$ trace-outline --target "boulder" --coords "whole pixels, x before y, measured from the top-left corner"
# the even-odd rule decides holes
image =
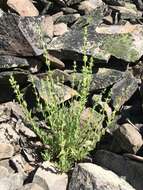
[[[43,20],[47,17],[38,16],[40,17],[20,17],[14,14],[7,14],[3,12],[0,16],[0,55],[7,55],[24,56],[42,55],[43,51],[41,43],[41,38],[39,33],[39,29],[38,27],[44,22]],[[47,42],[47,43],[51,41],[51,37],[44,31],[40,31],[42,34],[42,32],[45,34],[43,35],[45,42]]]
[[[89,190],[116,190],[135,190],[132,186],[128,184],[125,180],[121,178],[111,171],[109,170],[107,170],[97,165],[90,163],[83,163],[79,164],[74,168],[71,179],[69,185],[68,190],[80,190],[78,189]]]
[[[67,182],[68,178],[66,174],[64,173],[58,173],[58,169],[57,171],[56,169],[53,165],[53,164],[47,161],[48,162],[44,162],[41,167],[39,167],[34,176],[33,181],[35,183],[42,187],[45,190],[58,190],[56,189],[66,190],[67,186]]]
[[[98,150],[94,156],[95,160],[95,163],[100,165],[100,166],[108,169],[113,171],[114,172],[118,175],[121,176],[126,179],[126,181],[132,185],[136,190],[142,190],[143,182],[143,178],[142,174],[143,172],[143,163],[140,161],[134,160],[136,161],[134,161],[130,159],[126,157],[128,156],[123,156],[104,150]],[[127,187],[126,189],[128,189]]]

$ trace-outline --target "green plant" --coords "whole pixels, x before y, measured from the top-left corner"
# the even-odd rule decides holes
[[[13,76],[11,76],[10,81],[16,95],[17,99],[21,106],[25,115],[26,120],[31,124],[32,128],[41,140],[43,144],[48,146],[42,153],[44,159],[49,160],[55,162],[60,171],[64,171],[66,172],[73,166],[74,162],[79,161],[85,158],[88,153],[95,148],[96,144],[100,139],[105,130],[101,128],[104,117],[104,113],[103,115],[96,113],[94,109],[91,109],[91,114],[95,113],[96,117],[96,121],[92,126],[90,120],[88,120],[81,125],[81,116],[85,108],[87,97],[89,93],[90,83],[92,79],[92,70],[93,60],[91,56],[89,63],[86,54],[87,28],[86,27],[84,33],[83,64],[82,71],[83,77],[81,81],[80,80],[80,85],[78,97],[78,101],[69,101],[69,107],[63,103],[59,103],[59,99],[56,95],[56,85],[57,85],[61,85],[59,81],[56,81],[56,84],[52,76],[52,70],[45,80],[41,78],[41,84],[42,92],[46,98],[44,104],[42,103],[38,93],[36,89],[35,82],[35,78],[31,76],[31,82],[33,86],[34,91],[37,98],[37,106],[38,110],[42,113],[45,121],[48,127],[47,131],[39,127],[38,123],[37,123],[32,115],[31,111],[28,110],[26,101],[24,99],[23,95],[20,90],[19,86],[15,80]],[[48,55],[44,43],[44,52],[47,63],[49,67]],[[73,69],[76,70],[76,65]]]

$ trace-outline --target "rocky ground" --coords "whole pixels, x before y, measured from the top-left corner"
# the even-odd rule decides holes
[[[0,114],[0,190],[81,190],[143,190],[143,116],[143,58],[143,0],[55,0],[51,1],[47,0],[1,0],[0,5]],[[107,131],[91,155],[81,163],[75,165],[69,173],[59,173],[53,165],[49,162],[42,160],[40,153],[43,146],[35,134],[24,120],[24,115],[19,105],[15,100],[13,90],[9,82],[9,78],[12,73],[15,77],[23,90],[29,106],[33,106],[34,99],[31,93],[31,87],[28,80],[31,74],[37,77],[39,81],[48,75],[48,69],[43,57],[44,51],[39,32],[37,26],[41,28],[44,46],[46,44],[48,51],[48,59],[50,60],[54,78],[58,77],[64,79],[64,83],[58,88],[57,93],[63,103],[77,94],[76,88],[71,88],[73,69],[73,65],[75,61],[79,68],[75,74],[77,83],[82,77],[80,70],[81,63],[82,65],[84,40],[84,27],[87,27],[87,42],[86,55],[94,58],[93,75],[90,87],[90,95],[83,117],[87,119],[88,107],[92,106],[95,100],[103,97],[107,91],[111,93],[111,100],[107,106],[106,113],[108,118],[114,110],[118,110],[111,129]],[[45,99],[38,84],[36,87],[41,99]],[[92,122],[96,122],[96,118],[92,118]]]

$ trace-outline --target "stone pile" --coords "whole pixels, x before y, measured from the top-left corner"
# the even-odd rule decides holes
[[[143,58],[143,0],[138,0],[134,1],[130,0],[58,0],[51,1],[43,0],[2,0],[0,6],[0,104],[0,190],[77,190],[81,189],[88,190],[142,190],[143,183],[142,176],[143,170],[143,116]],[[36,135],[28,126],[24,121],[24,116],[22,110],[16,102],[12,101],[14,97],[13,91],[9,82],[9,79],[12,73],[23,90],[24,88],[25,98],[31,107],[34,101],[29,81],[29,77],[33,75],[35,79],[35,85],[40,98],[44,101],[45,97],[42,91],[41,82],[50,74],[44,57],[45,47],[48,51],[47,58],[50,62],[50,66],[53,71],[56,93],[59,99],[59,104],[67,101],[78,95],[77,87],[79,83],[83,78],[81,71],[81,65],[83,65],[83,57],[85,53],[89,60],[93,57],[93,70],[88,103],[82,116],[84,121],[91,120],[91,123],[96,123],[96,116],[90,116],[90,107],[98,100],[103,100],[104,93],[110,90],[111,101],[107,104],[106,113],[107,117],[111,115],[114,110],[119,110],[110,130],[108,130],[88,159],[92,163],[75,163],[75,168],[72,168],[72,174],[61,174],[57,170],[51,163],[42,161],[40,154],[43,145],[39,140]],[[71,88],[72,79],[74,74],[75,86]],[[76,72],[72,69],[75,62],[78,68]],[[86,47],[83,52],[85,41],[86,37]],[[55,82],[59,79],[60,85]],[[103,127],[105,125],[106,121],[103,121]]]

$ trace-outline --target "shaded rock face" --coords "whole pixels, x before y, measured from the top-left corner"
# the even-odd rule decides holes
[[[106,190],[116,190],[114,189],[124,190],[128,189],[129,190],[134,190],[134,188],[121,178],[120,178],[115,174],[109,170],[106,170],[96,165],[88,163],[82,163],[78,165],[77,165],[73,172],[70,184],[68,189],[71,190],[76,190],[80,189],[87,190],[85,189],[94,190],[101,190],[99,189]]]
[[[139,38],[141,43],[143,41],[142,34],[142,29],[140,29],[141,31],[137,33],[136,32],[136,27],[132,28],[130,32],[126,32],[122,34],[108,34],[100,33],[96,32],[96,27],[92,25],[88,27],[87,32],[87,42],[86,49],[87,47],[86,53],[87,55],[92,56],[97,59],[102,60],[108,61],[111,55],[129,62],[133,62],[139,60],[142,54],[142,50],[141,46],[136,43],[137,39],[135,38]],[[75,60],[80,60],[81,58],[79,55],[83,54],[84,40],[84,31],[75,30],[71,30],[73,31],[67,33],[61,37],[53,39],[53,40],[48,47],[48,50],[51,50],[56,51],[61,53],[61,57],[63,55],[65,59],[71,55]],[[135,31],[134,33],[132,32]]]
[[[143,172],[142,164],[143,163],[136,160],[136,161],[131,160],[126,157],[115,154],[104,150],[99,150],[101,151],[97,151],[97,154],[96,152],[95,157],[96,163],[103,167],[107,168],[107,169],[111,170],[117,174],[117,175],[122,176],[126,179],[126,181],[130,183],[134,188],[138,190],[142,190],[142,177],[141,173]],[[111,161],[112,159],[112,163]]]
[[[41,17],[21,17],[12,14],[8,14],[2,13],[0,16],[0,42],[0,54],[3,55],[9,55],[24,56],[28,56],[39,55],[43,53],[43,51],[40,47],[39,49],[40,43],[40,41],[38,41],[38,37],[39,39],[40,37],[37,31],[38,26],[41,22],[43,18]],[[50,37],[48,37],[48,41],[46,42],[50,41]]]
[[[79,126],[84,128],[88,122],[92,126],[96,126],[103,131],[105,131],[103,147],[100,146],[101,140],[95,148],[95,156],[93,150],[83,161],[89,161],[91,162],[95,160],[96,164],[83,163],[73,165],[72,171],[72,176],[59,173],[53,164],[43,161],[40,153],[50,148],[42,142],[26,120],[22,109],[14,102],[10,102],[0,105],[0,189],[5,190],[55,190],[59,189],[63,190],[67,189],[71,190],[88,189],[95,190],[119,190],[142,190],[142,180],[143,142],[142,138],[143,134],[143,120],[142,115],[143,95],[142,91],[143,71],[143,18],[142,14],[143,8],[143,0],[57,0],[53,1],[43,0],[38,0],[34,1],[28,0],[1,0],[0,5],[0,39],[0,102],[12,101],[14,97],[14,93],[9,82],[10,75],[14,76],[24,93],[23,97],[27,100],[28,108],[32,108],[31,112],[39,129],[44,129],[45,133],[49,134],[50,126],[48,119],[44,120],[40,110],[37,111],[36,102],[31,82],[29,79],[32,75],[34,79],[35,89],[43,105],[52,103],[49,94],[49,88],[47,82],[49,75],[53,81],[53,96],[56,98],[59,108],[72,106],[76,109],[79,105],[80,95],[81,88],[85,81],[82,71],[82,67],[87,59],[87,67],[92,61],[93,65],[92,72],[87,73],[87,77],[92,75],[87,100],[81,112]],[[107,150],[118,153],[119,155],[106,151]],[[42,83],[46,88],[42,90]],[[102,148],[106,150],[97,150]],[[95,107],[93,111],[91,107]]]

